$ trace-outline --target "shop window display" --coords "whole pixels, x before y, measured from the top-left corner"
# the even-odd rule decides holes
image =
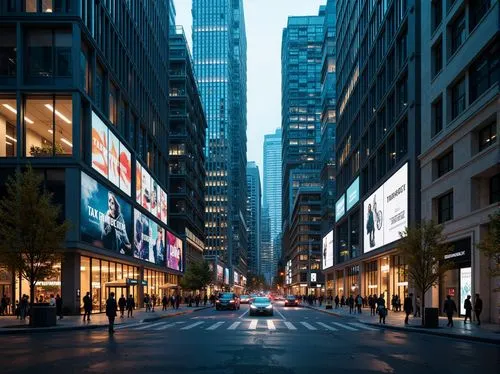
[[[35,295],[34,293],[36,303],[48,303],[51,295],[62,295],[61,284],[61,265],[57,263],[54,267],[54,275],[51,277],[37,282],[35,286]],[[20,287],[20,294],[30,295],[30,289],[29,282],[22,276]],[[19,274],[17,274],[17,279],[19,279]]]

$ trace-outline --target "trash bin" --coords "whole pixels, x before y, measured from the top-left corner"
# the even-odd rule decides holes
[[[425,308],[424,315],[424,327],[429,328],[438,328],[439,326],[439,309],[437,308]]]
[[[51,306],[47,303],[40,303],[32,305],[31,314],[31,325],[34,327],[47,327],[56,326],[56,306]]]

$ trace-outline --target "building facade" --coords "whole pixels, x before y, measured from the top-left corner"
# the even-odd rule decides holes
[[[65,244],[64,260],[56,268],[58,276],[38,282],[35,292],[36,299],[48,300],[50,294],[62,294],[65,313],[80,313],[84,294],[90,293],[94,312],[104,311],[106,299],[112,290],[116,295],[131,294],[140,305],[145,293],[160,295],[169,291],[168,284],[176,285],[184,267],[183,240],[167,228],[168,152],[168,16],[169,12],[168,1],[131,1],[98,2],[86,0],[65,1],[9,1],[0,3],[2,50],[0,54],[0,128],[6,140],[0,148],[0,173],[2,194],[7,176],[28,162],[44,176],[44,185],[54,193],[55,203],[62,205],[63,217],[73,223]],[[13,301],[29,293],[28,284],[16,274],[9,274],[7,279],[2,275],[2,290]]]
[[[260,275],[261,246],[261,222],[262,216],[261,211],[262,197],[260,177],[259,169],[255,162],[249,162],[247,165],[247,215],[246,219],[248,227],[248,273],[255,275]]]
[[[421,1],[410,0],[376,1],[344,1],[336,2],[337,98],[336,157],[335,251],[332,255],[335,265],[327,270],[327,277],[333,284],[333,293],[340,296],[378,294],[383,294],[386,300],[397,294],[402,300],[409,289],[405,271],[407,267],[404,258],[398,254],[399,232],[420,219],[420,170],[417,158],[420,152],[420,63]]]
[[[281,246],[275,246],[275,238],[281,233],[282,223],[281,225],[282,201],[282,143],[282,130],[277,128],[274,134],[265,134],[264,139],[263,160],[264,164],[263,175],[263,184],[264,188],[263,197],[263,206],[267,210],[270,221],[270,227],[269,240],[267,241],[266,250],[269,248],[270,253],[265,256],[261,262],[266,270],[270,284],[272,281],[272,277],[276,275],[277,264],[281,256]],[[270,260],[270,264],[266,263]]]
[[[324,6],[316,16],[307,16],[289,17],[287,25],[283,32],[282,43],[282,220],[283,234],[282,243],[286,264],[290,259],[293,273],[292,282],[288,287],[293,294],[315,292],[316,288],[308,287],[310,280],[305,285],[300,280],[310,275],[310,265],[321,261],[321,227],[313,222],[314,215],[293,216],[300,213],[296,208],[297,201],[302,202],[306,197],[297,198],[300,189],[318,187],[321,194],[321,182],[320,175],[322,166],[321,143],[321,118],[322,108],[321,87],[322,53],[324,34]],[[298,223],[305,224],[309,218],[310,229],[298,236],[296,231]],[[321,284],[322,276],[319,272],[317,282]]]
[[[479,252],[477,245],[485,236],[490,215],[499,210],[500,194],[500,148],[498,138],[500,122],[500,4],[496,1],[456,1],[452,3],[436,0],[422,4],[421,50],[422,54],[422,126],[421,130],[422,152],[420,157],[422,181],[422,218],[444,224],[444,232],[453,250],[452,259],[454,267],[427,296],[427,305],[441,306],[447,295],[452,295],[456,302],[460,314],[464,314],[463,303],[468,295],[480,294],[484,304],[482,319],[496,323],[500,321],[500,302],[498,290],[500,280],[489,277],[487,259]]]
[[[186,237],[186,270],[192,262],[198,262],[203,260],[203,255],[205,232],[204,222],[205,210],[205,156],[204,151],[207,126],[204,111],[199,94],[191,56],[185,35],[182,27],[171,28],[169,44],[170,73],[169,88],[169,212],[169,225],[173,230]]]
[[[197,78],[208,125],[205,150],[207,175],[205,196],[206,204],[205,228],[206,226],[205,257],[217,264],[221,261],[229,273],[228,285],[234,286],[234,274],[247,274],[247,259],[246,188],[246,36],[242,0],[193,0],[193,54]]]

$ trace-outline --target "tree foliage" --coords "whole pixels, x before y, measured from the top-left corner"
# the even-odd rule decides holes
[[[214,277],[214,272],[211,270],[207,261],[200,261],[191,264],[188,266],[184,275],[180,282],[181,287],[185,289],[192,290],[199,290],[204,288],[213,281]]]
[[[61,263],[66,234],[70,226],[67,221],[61,223],[59,219],[61,208],[53,203],[51,193],[42,188],[42,178],[29,165],[24,172],[17,171],[15,176],[10,176],[6,184],[6,193],[0,200],[0,261],[20,274],[30,284],[30,302],[33,303],[34,293],[34,288],[37,282],[53,276],[55,272],[54,265]]]
[[[483,240],[478,244],[478,249],[488,258],[489,262],[489,272],[492,277],[500,275],[500,210],[490,216],[490,221],[487,234]]]

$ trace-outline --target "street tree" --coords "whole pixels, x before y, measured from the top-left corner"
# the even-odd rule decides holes
[[[42,187],[42,177],[35,172],[30,165],[23,172],[17,171],[15,175],[9,177],[6,186],[6,193],[0,200],[0,262],[17,272],[28,282],[30,289],[30,305],[33,305],[35,294],[35,287],[38,282],[51,277],[56,274],[55,265],[61,265],[65,238],[70,226],[68,221],[61,222],[60,215],[61,207],[53,203],[53,195]]]
[[[445,238],[442,233],[443,227],[432,221],[423,221],[407,228],[400,234],[401,238],[399,246],[401,252],[405,257],[407,265],[406,273],[416,289],[420,292],[423,313],[422,324],[425,325],[425,295],[427,291],[438,284],[439,280],[451,266],[450,262],[445,261],[445,255],[450,252],[450,246],[445,242]]]
[[[213,281],[214,277],[214,272],[211,270],[207,261],[201,261],[192,263],[188,266],[180,282],[181,287],[193,291],[200,290],[204,288]]]
[[[490,221],[487,234],[482,241],[478,244],[478,248],[488,259],[488,269],[491,276],[492,277],[500,276],[500,210],[489,216],[491,221]]]

